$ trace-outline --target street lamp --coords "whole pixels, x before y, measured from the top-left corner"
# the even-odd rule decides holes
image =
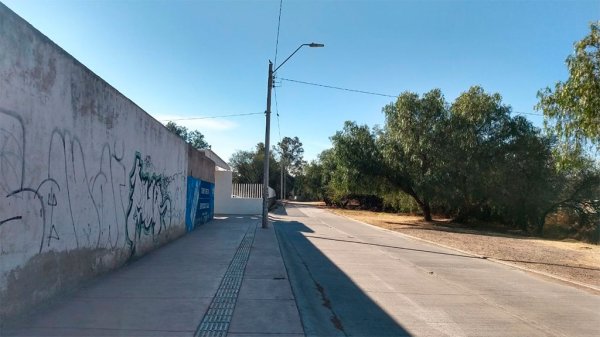
[[[303,47],[306,46],[313,48],[318,47],[324,47],[324,44],[316,43],[310,43],[306,44],[302,44],[275,69],[273,71],[273,65],[271,61],[269,61],[268,76],[267,104],[265,113],[266,115],[265,144],[265,151],[263,177],[263,198],[262,221],[262,228],[268,228],[268,195],[269,173],[269,158],[270,136],[270,125],[271,103],[271,94],[273,86],[274,76],[275,72],[280,68],[297,52]]]

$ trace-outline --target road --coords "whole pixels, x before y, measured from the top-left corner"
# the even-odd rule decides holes
[[[275,229],[307,336],[581,336],[600,336],[600,296],[574,287],[508,266],[433,245],[402,235],[351,220],[318,208],[301,205],[288,205],[285,211],[273,216]]]

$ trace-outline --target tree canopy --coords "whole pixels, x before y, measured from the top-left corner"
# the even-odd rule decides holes
[[[211,147],[206,141],[204,135],[200,131],[196,130],[192,131],[188,131],[186,127],[178,125],[170,120],[165,127],[169,130],[177,135],[192,146],[197,149],[210,149]]]
[[[542,233],[547,215],[558,210],[567,210],[578,218],[579,226],[600,226],[598,217],[600,206],[598,199],[600,195],[599,174],[591,161],[579,158],[588,165],[586,171],[558,170],[552,149],[555,143],[523,117],[511,115],[511,107],[503,103],[500,94],[485,92],[482,87],[474,86],[459,95],[450,105],[438,88],[421,95],[410,92],[403,92],[396,101],[384,106],[385,124],[381,127],[372,128],[349,121],[331,137],[332,148],[322,152],[318,159],[305,166],[303,173],[299,178],[300,192],[311,198],[321,198],[334,205],[345,206],[353,199],[372,207],[396,210],[410,210],[417,206],[426,221],[432,220],[432,213],[442,213],[464,222],[479,221],[496,221],[526,232]]]
[[[535,107],[544,112],[546,129],[558,138],[559,144],[558,150],[562,153],[563,157],[584,152],[586,144],[590,144],[600,151],[600,21],[590,24],[590,34],[574,44],[575,52],[567,57],[566,63],[569,74],[568,80],[557,82],[552,90],[548,87],[538,92],[539,104]]]
[[[302,143],[297,136],[292,138],[286,136],[278,143],[276,148],[274,148],[280,157],[280,161],[283,161],[285,169],[289,171],[293,175],[297,175],[301,173],[303,167],[306,163],[304,162],[303,157],[304,151]]]
[[[285,160],[290,169],[291,175],[287,172],[284,174],[287,190],[292,190],[298,188],[299,184],[297,182],[301,177],[306,164],[303,160],[302,156],[304,151],[301,143],[298,137],[284,137],[278,147],[274,146],[271,152],[269,150],[269,186],[273,188],[279,195],[281,190],[281,159]],[[254,149],[250,150],[239,150],[231,156],[229,163],[233,170],[233,183],[250,183],[254,184],[263,182],[264,158],[265,148],[262,142],[256,145]],[[279,153],[279,160],[275,157],[274,153]]]

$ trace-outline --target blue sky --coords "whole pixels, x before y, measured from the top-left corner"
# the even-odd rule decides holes
[[[302,43],[323,42],[326,48],[304,48],[278,71],[278,77],[394,95],[407,90],[422,93],[440,87],[449,102],[472,85],[480,85],[490,92],[499,92],[514,111],[532,113],[537,91],[567,77],[564,59],[573,51],[573,43],[588,34],[590,21],[600,20],[600,1],[289,1],[283,0],[278,58],[279,63]],[[268,59],[274,60],[279,1],[124,1],[67,1],[1,0],[10,8],[158,120],[264,112],[266,103]],[[342,127],[345,119],[371,125],[384,123],[381,108],[394,98],[359,94],[279,81],[276,90],[277,102],[273,101],[273,112],[279,111],[280,133],[276,114],[272,120],[272,145],[282,136],[298,136],[304,144],[306,159],[311,159],[330,146],[329,137]],[[248,150],[264,139],[264,114],[177,122],[203,133],[215,152],[226,160],[237,150]],[[542,126],[542,117],[526,115],[536,126]]]

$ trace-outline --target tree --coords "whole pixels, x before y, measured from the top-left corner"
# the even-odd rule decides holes
[[[549,202],[542,215],[542,220],[545,220],[548,215],[556,212],[560,212],[574,215],[576,219],[575,224],[571,227],[583,233],[585,237],[596,243],[600,243],[600,171],[594,167],[592,162],[588,160],[583,169],[557,170],[555,174],[548,179],[553,188],[553,192]]]
[[[451,144],[451,151],[444,152],[447,162],[452,164],[447,166],[448,181],[451,187],[445,191],[449,208],[457,211],[457,219],[463,221],[472,216],[476,217],[490,212],[488,205],[490,192],[502,187],[503,174],[494,174],[504,167],[500,160],[505,154],[506,148],[502,146],[504,139],[508,138],[510,119],[510,107],[503,105],[501,96],[497,93],[493,94],[488,94],[480,87],[475,86],[460,95],[450,107],[450,118],[448,128],[449,140]]]
[[[284,186],[286,191],[291,191],[295,189],[296,178],[302,173],[303,168],[306,163],[303,159],[304,150],[298,137],[291,138],[289,137],[285,137],[275,146],[273,146],[273,152],[278,153],[279,154],[280,174],[283,169]]]
[[[417,93],[405,92],[400,95],[395,103],[389,104],[383,108],[386,119],[380,143],[386,176],[391,185],[403,191],[414,199],[421,209],[425,220],[431,222],[431,205],[444,185],[442,182],[444,178],[440,169],[444,164],[441,160],[447,144],[446,124],[448,119],[447,103],[439,89],[435,89],[420,97]]]
[[[303,146],[298,137],[291,138],[289,137],[284,137],[278,144],[276,150],[280,156],[280,160],[283,160],[285,169],[287,169],[292,175],[296,175],[301,173],[303,165],[307,164],[303,161],[303,155],[304,151]]]
[[[205,140],[203,134],[197,130],[192,131],[190,132],[186,127],[178,125],[170,120],[166,126],[166,128],[181,138],[186,142],[192,146],[197,149],[210,149],[211,147]]]
[[[319,154],[318,158],[318,162],[321,167],[321,191],[323,199],[327,205],[331,205],[331,196],[336,194],[333,182],[335,180],[334,177],[338,171],[337,168],[338,164],[336,162],[333,149],[326,149]]]
[[[303,167],[302,174],[297,176],[297,194],[301,196],[305,200],[322,200],[325,195],[325,185],[323,181],[324,174],[323,170],[323,166],[318,160],[314,160]]]
[[[256,145],[254,150],[246,151],[241,150],[234,153],[230,159],[229,164],[233,170],[233,183],[244,183],[259,184],[263,183],[263,174],[264,156],[265,150],[264,143],[261,142]],[[280,184],[280,173],[279,164],[273,155],[273,152],[270,151],[269,156],[270,161],[269,180],[269,186],[278,191]]]
[[[552,150],[556,140],[546,135],[521,116],[511,117],[511,107],[504,104],[499,93],[486,93],[481,87],[475,86],[459,95],[450,106],[439,90],[433,90],[421,96],[408,92],[401,94],[396,101],[384,107],[385,125],[380,129],[345,121],[343,129],[331,137],[333,147],[320,153],[319,160],[307,166],[302,177],[303,189],[307,195],[321,195],[328,204],[344,206],[347,200],[359,196],[371,195],[396,209],[411,209],[413,200],[421,210],[426,221],[431,219],[431,212],[442,212],[460,221],[495,221],[531,233],[542,234],[547,216],[556,211],[567,212],[578,217],[572,228],[578,228],[589,238],[600,240],[600,173],[596,164],[585,157],[576,158],[584,169],[558,170]]]
[[[452,105],[447,105],[440,90],[433,90],[422,96],[408,92],[401,94],[396,102],[385,106],[386,122],[382,131],[346,121],[343,130],[336,133],[332,138],[333,147],[326,158],[333,163],[328,184],[328,195],[334,199],[354,193],[363,194],[375,194],[396,204],[408,194],[421,210],[425,219],[429,221],[433,210],[446,213],[464,221],[474,218],[487,220],[494,218],[526,230],[541,230],[543,223],[541,216],[551,199],[551,190],[546,180],[553,172],[550,140],[545,137],[524,118],[510,116],[510,107],[503,104],[500,94],[489,94],[476,85],[460,95]]]
[[[457,220],[466,222],[470,218],[485,220],[497,220],[523,230],[541,232],[544,222],[542,215],[551,198],[552,189],[547,180],[555,173],[549,138],[541,136],[540,131],[522,116],[510,117],[511,108],[503,103],[499,93],[488,94],[480,87],[475,86],[459,96],[450,108],[449,139],[452,149],[447,151],[455,159],[447,158],[446,174],[448,178],[445,200],[450,209],[455,210]]]
[[[229,164],[233,170],[233,183],[262,183],[263,163],[257,155],[256,151],[244,151],[240,150],[232,154]]]
[[[192,146],[197,149],[210,149],[211,147],[205,140],[205,139],[204,135],[200,132],[196,130],[195,130],[188,133],[187,142]]]
[[[548,87],[538,92],[539,102],[535,108],[543,111],[545,118],[545,125],[548,131],[555,135],[559,141],[559,151],[567,162],[570,155],[575,153],[575,157],[584,152],[585,144],[589,142],[600,149],[600,22],[590,24],[590,34],[574,44],[576,53],[567,57],[566,62],[570,77],[564,82],[559,81],[555,85],[553,90]]]
[[[169,121],[166,125],[167,129],[175,134],[185,140],[187,140],[188,130],[185,126],[181,126],[171,121]]]
[[[333,148],[331,152],[325,154],[330,162],[329,165],[335,167],[330,177],[329,184],[330,197],[335,200],[344,198],[351,194],[373,194],[377,193],[379,185],[378,184],[382,176],[380,151],[377,146],[376,139],[376,134],[366,125],[358,125],[354,122],[346,121],[342,131],[338,131],[335,135],[331,137]]]

